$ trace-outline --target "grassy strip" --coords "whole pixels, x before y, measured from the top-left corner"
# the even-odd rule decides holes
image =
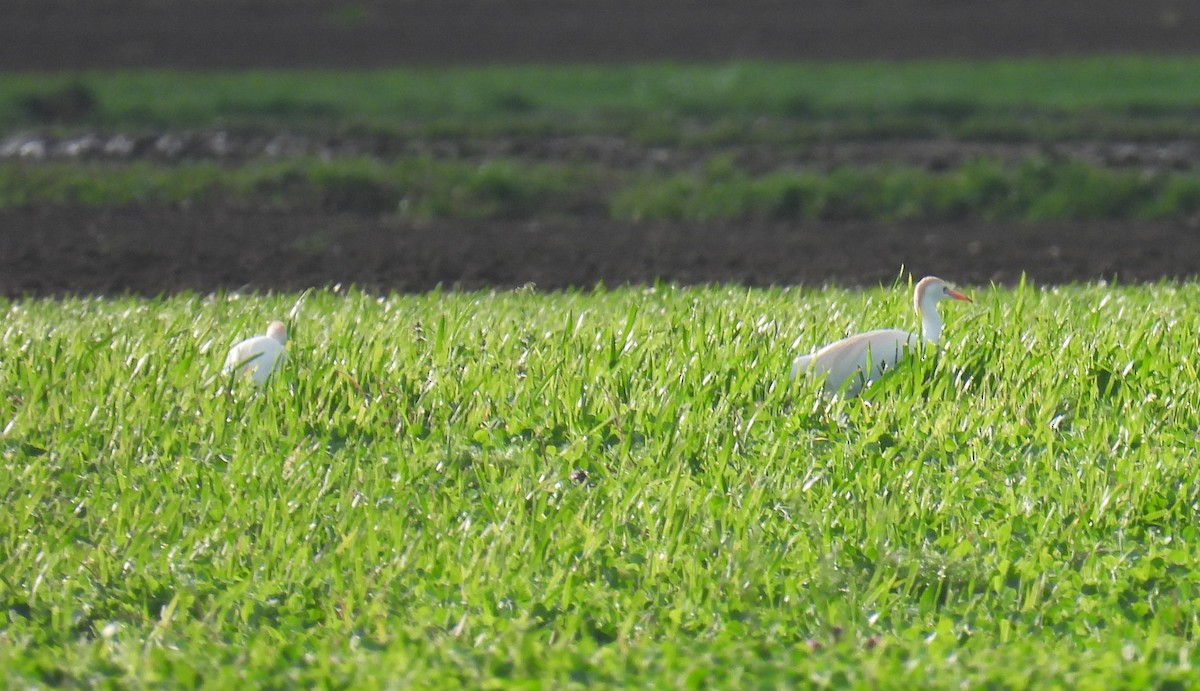
[[[711,66],[676,65],[521,67],[392,70],[350,73],[312,72],[192,73],[160,72],[85,73],[78,75],[0,75],[0,128],[26,127],[46,122],[121,129],[211,126],[380,130],[417,135],[463,135],[612,133],[644,140],[680,143],[721,141],[735,130],[744,139],[884,136],[1041,137],[1100,136],[1155,137],[1197,134],[1194,115],[1200,104],[1194,76],[1200,69],[1200,58],[1150,58],[1128,57],[1054,61],[1009,60],[981,63],[922,62],[825,65],[745,62]]]
[[[596,175],[583,167],[527,166],[515,161],[499,160],[479,165],[419,158],[387,163],[368,158],[323,161],[314,159],[252,164],[231,169],[208,163],[163,167],[148,163],[123,165],[65,164],[31,165],[16,164],[0,165],[0,206],[46,203],[63,203],[101,206],[137,203],[179,203],[196,200],[283,209],[315,207],[372,214],[383,213],[425,218],[508,218],[554,213],[590,187]]]
[[[852,329],[913,323],[906,288],[862,292],[659,288],[582,294],[446,294],[381,298],[357,293],[4,303],[0,370],[0,497],[0,585],[6,614],[0,665],[6,685],[429,686],[798,686],[881,687],[1185,685],[1192,680],[1200,550],[1194,515],[1200,388],[1194,357],[1200,288],[1191,285],[975,291],[976,304],[949,307],[943,353],[912,361],[870,390],[868,400],[821,405],[811,383],[785,381],[791,355]],[[217,372],[228,343],[290,314],[289,362],[264,391],[226,380]]]
[[[846,167],[829,172],[780,171],[755,178],[717,160],[702,174],[648,180],[624,188],[611,199],[613,215],[622,218],[708,220],[738,218],[801,219],[949,220],[975,218],[996,220],[1145,219],[1189,216],[1200,212],[1200,175],[1155,175],[1097,169],[1079,163],[1030,160],[1010,168],[987,160],[973,161],[960,169],[943,173],[900,167],[873,169]]]
[[[969,218],[1004,220],[1135,219],[1185,217],[1200,213],[1200,176],[1189,174],[1148,174],[1091,168],[1081,163],[1032,160],[1010,167],[982,159],[945,173],[902,167],[836,169],[829,173],[788,169],[755,177],[739,169],[726,157],[716,157],[699,172],[660,176],[651,173],[595,170],[583,166],[529,165],[513,160],[495,160],[481,165],[416,157],[388,164],[373,159],[301,160],[253,164],[229,170],[210,163],[163,167],[145,163],[125,165],[0,164],[0,206],[52,203],[103,205],[138,203],[177,203],[194,200],[284,208],[313,208],[427,218],[524,218],[605,213],[615,218],[638,220],[803,219],[947,220]]]

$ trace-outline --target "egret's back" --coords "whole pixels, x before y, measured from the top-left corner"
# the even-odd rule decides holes
[[[915,346],[919,340],[918,335],[899,329],[880,329],[859,334],[831,343],[812,354],[798,358],[793,367],[793,374],[804,371],[824,379],[824,388],[827,394],[840,393],[846,396],[857,395],[865,383],[876,379],[896,365],[905,355],[908,349]]]
[[[225,366],[226,371],[249,372],[252,379],[255,383],[260,385],[264,384],[281,360],[286,348],[277,339],[267,336],[258,336],[243,341],[233,346],[227,356]]]

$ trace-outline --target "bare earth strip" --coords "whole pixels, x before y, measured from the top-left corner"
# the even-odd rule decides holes
[[[0,70],[72,70],[144,67],[206,68],[289,67],[358,68],[403,64],[560,63],[622,62],[654,60],[717,61],[738,58],[826,60],[1056,56],[1127,53],[1188,53],[1196,51],[1200,5],[1182,0],[1002,0],[806,0],[704,0],[365,0],[349,3],[232,0],[137,2],[130,0],[7,0],[0,12]]]
[[[473,289],[534,284],[541,290],[646,282],[662,279],[683,283],[730,282],[751,285],[846,283],[863,284],[891,283],[903,269],[913,274],[952,273],[961,283],[1014,282],[1025,272],[1030,280],[1042,283],[1104,278],[1128,281],[1194,276],[1200,266],[1200,230],[1186,222],[1125,222],[1020,224],[965,224],[807,223],[770,225],[585,222],[445,221],[416,223],[348,215],[287,214],[147,207],[102,210],[55,207],[0,211],[0,292],[6,296],[129,293],[148,295],[185,290],[293,290],[313,286],[354,285],[375,291],[422,291],[436,287]]]

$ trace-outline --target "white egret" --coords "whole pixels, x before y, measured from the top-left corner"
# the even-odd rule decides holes
[[[929,276],[918,282],[914,290],[913,304],[922,321],[922,335],[899,329],[880,329],[854,335],[829,344],[812,353],[798,357],[792,366],[792,377],[805,373],[824,378],[824,392],[828,397],[836,393],[849,397],[857,395],[865,383],[876,379],[899,362],[909,350],[917,346],[921,338],[935,346],[940,340],[943,324],[936,307],[938,300],[951,299],[972,302],[971,298],[953,289],[940,278]]]
[[[261,386],[266,382],[271,374],[282,361],[286,353],[285,345],[287,338],[286,328],[283,322],[275,321],[268,326],[266,335],[249,338],[237,343],[230,349],[224,365],[224,372],[236,372],[240,375],[248,372],[255,383]]]

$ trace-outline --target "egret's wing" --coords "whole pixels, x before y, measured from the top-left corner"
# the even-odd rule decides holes
[[[814,354],[808,354],[796,358],[791,369],[791,378],[795,379],[799,374],[808,372],[815,356]]]
[[[828,394],[840,392],[848,396],[854,396],[866,382],[874,379],[893,366],[903,356],[904,350],[915,336],[911,333],[896,329],[882,329],[855,335],[828,345],[815,354],[812,371],[825,374],[825,389]]]
[[[247,356],[245,354],[245,350],[237,347],[229,352],[226,362],[226,369],[240,369],[247,366],[266,355],[266,351],[262,350],[254,352]]]

